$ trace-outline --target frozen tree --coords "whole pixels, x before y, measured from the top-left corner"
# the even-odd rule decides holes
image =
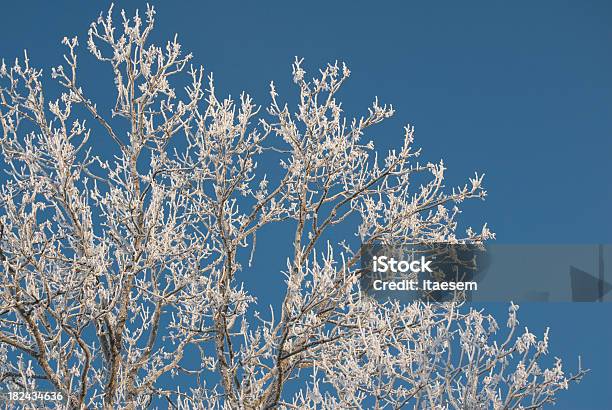
[[[413,148],[413,127],[407,127],[398,148],[382,155],[366,137],[368,128],[393,115],[393,108],[375,101],[364,117],[347,120],[335,95],[351,73],[345,65],[329,65],[310,81],[298,58],[293,65],[293,80],[300,94],[296,109],[282,103],[272,83],[268,108],[262,112],[246,93],[237,100],[219,98],[211,76],[192,64],[175,38],[162,47],[147,40],[154,26],[154,9],[130,18],[122,11],[120,25],[114,26],[112,9],[89,26],[86,47],[113,75],[116,101],[112,109],[103,109],[90,98],[77,70],[78,38],[65,38],[65,64],[51,69],[51,77],[63,88],[58,99],[49,99],[43,88],[43,73],[25,57],[0,67],[1,152],[4,165],[0,201],[0,382],[6,391],[53,390],[62,394],[65,408],[144,408],[152,406],[179,408],[370,408],[485,409],[539,408],[554,401],[556,393],[585,372],[565,375],[559,359],[545,367],[541,361],[548,352],[548,334],[539,339],[527,330],[519,331],[515,305],[511,305],[506,329],[502,331],[492,317],[460,303],[382,303],[360,294],[359,245],[408,238],[414,242],[481,243],[494,236],[486,227],[457,236],[458,203],[486,196],[478,174],[463,187],[444,189],[444,163],[418,163],[419,150]],[[274,306],[264,305],[242,285],[245,276],[258,274],[249,267],[257,259],[256,238],[263,227],[273,224],[291,227],[291,252],[281,273],[267,272],[266,280],[283,282],[285,291]],[[339,241],[333,233],[351,228],[356,238]]]

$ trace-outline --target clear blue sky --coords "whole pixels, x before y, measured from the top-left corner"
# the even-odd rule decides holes
[[[385,147],[398,144],[402,126],[408,122],[416,126],[416,143],[423,148],[425,160],[446,159],[451,186],[462,182],[476,170],[484,172],[490,196],[485,203],[465,204],[464,221],[475,226],[486,220],[503,243],[612,243],[612,160],[612,1],[549,1],[393,2],[327,1],[205,2],[167,2],[156,5],[158,12],[156,38],[167,38],[177,31],[185,48],[194,52],[196,61],[215,73],[218,91],[235,95],[245,88],[260,104],[267,104],[268,83],[274,79],[283,91],[290,83],[290,65],[296,55],[304,57],[311,72],[327,61],[345,60],[354,72],[342,95],[346,111],[358,113],[376,96],[396,107],[398,116],[375,130]],[[561,395],[558,409],[607,409],[611,404],[610,305],[547,304],[522,307],[522,322],[539,331],[551,325],[552,352],[570,360],[581,352],[585,365],[594,370],[582,384]],[[33,64],[47,67],[61,61],[60,39],[66,34],[84,36],[90,21],[107,5],[103,2],[53,2],[29,1],[3,4],[0,23],[0,56],[10,60],[27,48]],[[99,81],[88,84],[92,94],[104,97],[111,83]],[[93,79],[96,68],[84,58],[84,81]],[[144,2],[116,2],[119,7],[144,9]],[[490,307],[501,312],[506,307]]]

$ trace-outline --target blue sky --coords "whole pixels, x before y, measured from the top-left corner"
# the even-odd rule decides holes
[[[465,204],[463,220],[474,227],[487,220],[501,243],[612,243],[612,160],[612,3],[607,1],[555,1],[390,2],[336,1],[280,2],[167,2],[158,4],[156,39],[165,39],[177,32],[185,48],[195,54],[195,62],[214,72],[219,92],[237,95],[245,89],[262,105],[268,104],[268,83],[273,79],[282,91],[290,87],[290,66],[295,55],[305,57],[305,66],[312,72],[330,60],[346,61],[354,73],[341,95],[347,113],[362,113],[375,95],[396,107],[397,115],[374,131],[382,149],[399,144],[403,125],[410,123],[416,127],[416,142],[423,150],[425,160],[446,160],[450,185],[460,184],[475,171],[486,172],[487,202]],[[604,409],[611,403],[610,380],[610,304],[551,304],[522,306],[522,323],[541,332],[547,324],[551,327],[552,353],[570,360],[580,354],[593,372],[582,384],[561,395],[558,409]],[[65,35],[85,35],[89,22],[108,6],[103,2],[53,2],[31,1],[3,4],[0,28],[0,56],[10,60],[27,48],[32,64],[47,67],[61,62],[60,39]],[[83,58],[83,78],[93,94],[108,98],[108,82],[94,80],[99,74],[91,59]],[[144,9],[144,2],[116,2],[117,7]],[[505,311],[505,306],[489,306],[495,311]]]

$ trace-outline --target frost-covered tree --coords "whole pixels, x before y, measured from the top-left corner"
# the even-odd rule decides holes
[[[470,229],[461,237],[456,232],[460,201],[486,197],[478,175],[451,192],[444,188],[444,163],[418,163],[411,126],[396,149],[382,155],[366,137],[368,128],[393,115],[393,108],[375,102],[364,117],[347,120],[335,95],[351,73],[345,65],[327,65],[314,80],[308,80],[300,59],[293,64],[293,80],[300,92],[296,109],[281,102],[272,83],[270,106],[263,112],[246,93],[236,101],[220,98],[203,69],[193,66],[175,38],[162,47],[148,41],[154,22],[154,9],[148,7],[144,16],[121,13],[121,25],[114,26],[111,10],[90,25],[86,48],[114,75],[115,105],[104,109],[90,98],[77,70],[78,39],[65,38],[65,64],[51,69],[51,76],[63,89],[58,99],[49,99],[43,88],[43,71],[33,67],[27,57],[0,67],[0,113],[3,174],[0,200],[0,383],[6,391],[52,389],[63,394],[66,408],[280,408],[370,408],[483,409],[540,408],[584,373],[565,375],[559,359],[546,369],[541,360],[548,352],[548,334],[541,339],[518,327],[515,304],[510,307],[507,329],[501,330],[493,317],[458,303],[381,303],[360,294],[359,244],[407,239],[414,242],[481,243],[494,236],[485,226],[478,232]],[[242,285],[257,257],[256,234],[272,223],[291,227],[291,250],[282,273],[267,272],[266,280],[283,282],[285,291],[274,307],[264,305]],[[329,233],[347,231],[347,224],[357,238],[338,241]]]

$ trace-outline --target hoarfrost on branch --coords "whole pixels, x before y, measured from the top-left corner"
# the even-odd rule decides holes
[[[495,236],[486,227],[457,236],[458,204],[465,200],[485,197],[481,175],[475,175],[466,185],[450,190],[444,187],[444,163],[418,163],[419,150],[413,147],[414,128],[408,126],[397,149],[381,154],[367,137],[369,128],[393,115],[393,108],[375,101],[363,118],[347,119],[335,95],[351,73],[345,65],[330,64],[310,81],[299,58],[293,63],[293,80],[300,93],[296,109],[284,103],[271,83],[269,107],[262,111],[246,93],[236,100],[219,97],[212,78],[191,63],[192,55],[184,53],[176,37],[161,47],[149,42],[156,12],[150,6],[143,15],[122,13],[116,26],[110,9],[89,27],[86,48],[113,73],[116,100],[111,110],[101,108],[90,97],[77,68],[78,38],[65,38],[65,64],[53,68],[50,75],[64,89],[58,99],[48,99],[43,86],[43,73],[25,57],[0,67],[0,98],[1,148],[6,172],[0,195],[0,384],[11,390],[37,390],[44,384],[64,394],[67,408],[143,408],[163,402],[174,408],[372,408],[483,409],[538,408],[555,400],[555,394],[584,373],[565,374],[558,359],[549,369],[539,364],[548,351],[548,332],[540,339],[518,325],[516,305],[511,305],[507,325],[502,331],[492,316],[456,303],[380,303],[359,294],[359,244],[407,239],[416,242],[480,243]],[[257,259],[256,234],[274,223],[291,227],[291,249],[283,273],[249,269]],[[243,285],[244,275],[263,275],[286,285],[276,307],[265,307]],[[338,242],[332,232],[346,232],[349,226],[357,238]]]

